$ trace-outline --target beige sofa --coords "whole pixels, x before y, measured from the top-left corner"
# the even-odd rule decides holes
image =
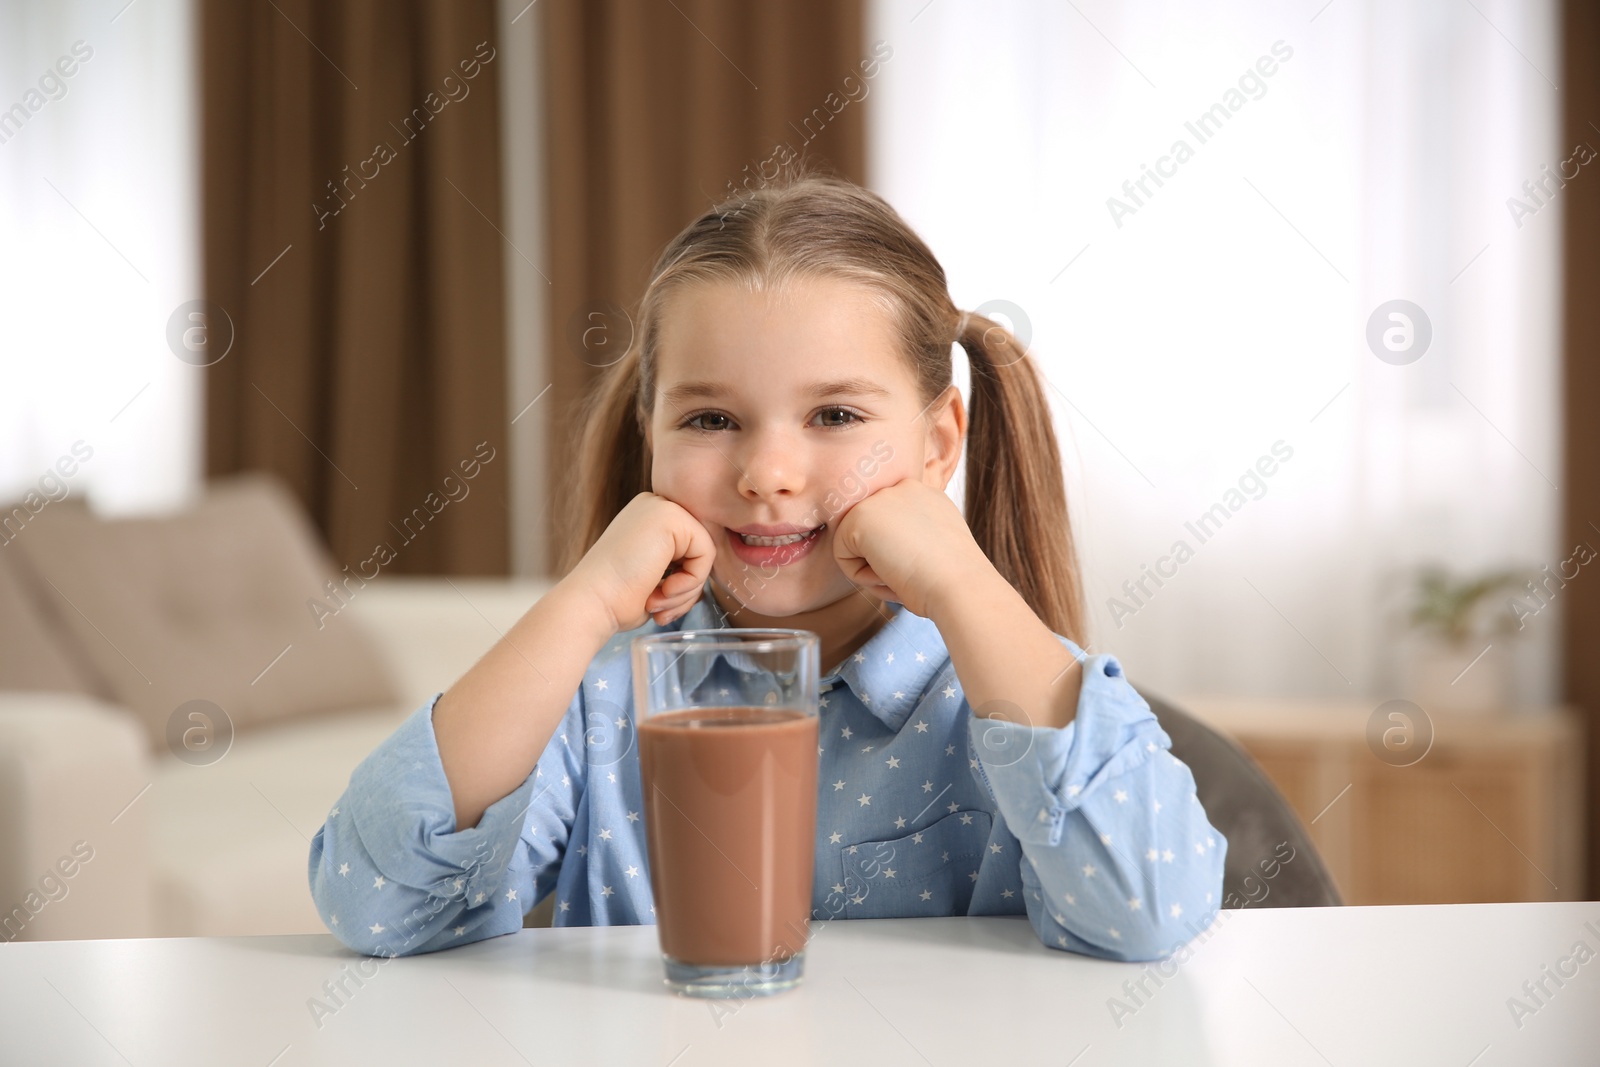
[[[339,601],[324,584],[333,570],[304,517],[275,483],[248,477],[219,484],[196,509],[157,520],[104,522],[66,501],[50,503],[19,524],[14,509],[0,541],[0,811],[0,940],[321,932],[306,880],[309,841],[341,793],[354,767],[414,709],[459,676],[550,587],[548,581],[380,576],[359,585],[345,578]],[[306,601],[318,596],[339,609],[319,626]]]

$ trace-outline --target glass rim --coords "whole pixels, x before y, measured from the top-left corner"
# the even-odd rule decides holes
[[[727,627],[689,630],[642,635],[634,639],[634,647],[646,650],[687,646],[697,649],[736,649],[750,651],[778,651],[799,650],[809,646],[820,646],[820,637],[812,631],[801,629]]]

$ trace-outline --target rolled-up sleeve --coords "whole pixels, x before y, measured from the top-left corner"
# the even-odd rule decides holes
[[[452,794],[440,760],[431,718],[437,694],[411,716],[354,770],[347,788],[311,842],[308,871],[313,899],[327,928],[345,945],[371,956],[396,956],[427,952],[519,930],[526,912],[553,889],[585,782],[582,752],[583,697],[580,686],[557,731],[527,778],[513,791],[488,807],[475,827],[457,831]]]
[[[1080,660],[1084,674],[1075,719],[1064,728],[1038,727],[973,716],[968,726],[976,770],[1022,848],[1021,875],[1029,918],[1044,945],[1120,960],[1149,960],[1169,955],[1211,924],[1220,906],[1226,840],[1207,820],[1189,768],[1170,753],[1170,741],[1146,703],[1128,683],[1114,656],[1086,656],[1070,641],[1057,635]]]

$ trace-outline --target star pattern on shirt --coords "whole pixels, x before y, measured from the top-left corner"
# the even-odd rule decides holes
[[[628,822],[637,822],[640,818],[639,812],[629,810],[626,816]]]
[[[973,821],[973,816],[969,813],[963,813],[960,817],[960,821],[962,825],[971,825]]]
[[[956,694],[955,687],[947,685],[942,694],[948,699],[953,699]]]
[[[835,791],[842,791],[845,787],[845,780],[839,780],[832,784]]]
[[[990,852],[994,854],[999,854],[1002,850],[1002,846],[998,843],[990,843],[989,848]]]
[[[340,876],[348,876],[350,869],[350,865],[347,863],[341,863],[337,872]]]
[[[454,935],[458,937],[462,936],[466,932],[466,927],[458,925],[454,929]]]
[[[868,795],[864,793],[858,798],[858,804],[863,807],[870,805],[872,797]]]
[[[896,829],[903,829],[906,823],[906,819],[902,816],[900,816],[895,819],[895,825]]]
[[[920,899],[924,901],[931,900],[932,895],[931,891],[923,890],[920,894]]]
[[[628,877],[636,877],[639,872],[639,868],[637,866],[631,865],[627,867],[625,872]]]
[[[930,725],[925,721],[919,721],[914,724],[916,732],[921,733],[927,733]]]
[[[614,891],[612,887],[608,885],[602,885],[602,897],[609,897],[613,895]]]
[[[946,746],[945,753],[946,756],[954,755],[955,750],[955,746],[952,744]]]
[[[924,792],[931,792],[933,788],[933,783],[929,780],[924,782],[922,788]]]
[[[842,836],[839,831],[835,831],[830,834],[829,841],[830,844],[836,844],[840,843]]]
[[[613,838],[612,831],[607,828],[602,828],[599,832],[598,837],[602,840],[612,840]]]
[[[885,762],[888,767],[893,768],[898,768],[900,763],[899,758],[890,756]]]
[[[1015,895],[1014,891],[1008,888],[1003,890],[1001,894],[1003,898],[1009,898]]]
[[[604,678],[600,678],[597,682],[595,688],[599,691],[605,691],[608,687],[608,680]]]
[[[842,727],[841,734],[842,738],[848,740],[854,735],[849,726]]]
[[[373,888],[381,890],[387,882],[383,875],[379,875],[374,878]]]

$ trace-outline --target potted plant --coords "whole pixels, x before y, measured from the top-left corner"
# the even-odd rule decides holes
[[[1407,656],[1404,670],[1409,697],[1427,710],[1481,713],[1504,708],[1509,700],[1507,662],[1500,640],[1517,631],[1517,619],[1504,602],[1496,601],[1496,593],[1518,590],[1528,578],[1522,569],[1503,568],[1457,576],[1441,566],[1429,565],[1417,572],[1407,619],[1418,635]]]

